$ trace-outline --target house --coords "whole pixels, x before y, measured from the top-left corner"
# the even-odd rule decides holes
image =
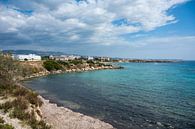
[[[112,60],[108,57],[95,57],[95,60],[104,61],[109,61]]]
[[[65,61],[78,59],[82,58],[79,56],[70,55],[66,55],[54,56],[50,55],[49,58],[50,59],[58,60],[63,61]]]
[[[89,57],[91,56],[87,57],[87,60],[94,60],[94,57]]]
[[[23,61],[40,61],[41,60],[41,56],[34,54],[30,54],[28,55],[15,55],[12,57],[16,60]]]

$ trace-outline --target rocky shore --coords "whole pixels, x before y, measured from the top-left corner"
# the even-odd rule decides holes
[[[41,116],[43,119],[45,121],[50,125],[52,129],[115,129],[113,126],[98,119],[88,116],[82,114],[77,112],[73,112],[73,111],[67,108],[62,107],[58,107],[57,104],[51,103],[47,100],[41,96],[39,94],[39,98],[42,100],[43,104],[40,108],[39,111],[40,109]],[[32,78],[44,76],[52,74],[57,74],[75,72],[81,72],[98,70],[115,69],[120,69],[124,68],[119,66],[115,66],[110,65],[110,66],[90,67],[70,69],[63,70],[51,71],[44,70],[42,71],[20,79],[20,80],[24,80]]]
[[[32,74],[28,76],[22,77],[18,80],[24,80],[37,77],[46,76],[52,74],[60,74],[64,73],[79,72],[92,71],[96,70],[100,70],[113,69],[123,69],[123,67],[119,66],[103,66],[99,67],[89,67],[81,68],[77,68],[62,70],[50,71],[44,70],[37,73]]]
[[[59,107],[55,104],[48,102],[50,101],[43,98],[44,97],[39,96],[41,99],[43,103],[43,104],[40,108],[42,114],[41,114],[43,119],[52,126],[52,129],[114,129],[114,127],[113,126],[109,124],[94,118],[84,115],[80,113],[74,112],[71,110],[63,107]]]

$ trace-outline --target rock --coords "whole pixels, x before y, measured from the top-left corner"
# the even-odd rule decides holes
[[[163,126],[163,124],[159,122],[155,123],[159,126]]]

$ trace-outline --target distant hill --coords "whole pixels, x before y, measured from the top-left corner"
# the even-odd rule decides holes
[[[29,50],[3,50],[3,53],[20,54],[36,54],[42,56],[57,55],[63,55],[66,53],[60,52],[47,51],[43,51]]]

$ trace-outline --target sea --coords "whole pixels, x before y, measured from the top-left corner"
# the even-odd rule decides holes
[[[46,98],[56,103],[60,106],[63,106],[77,112],[97,118],[111,124],[118,129],[195,129],[195,61],[181,61],[183,62],[165,63],[120,63],[116,65],[122,65],[125,69],[104,70],[81,72],[59,74],[36,78],[31,79],[23,82],[25,86],[34,90]]]

